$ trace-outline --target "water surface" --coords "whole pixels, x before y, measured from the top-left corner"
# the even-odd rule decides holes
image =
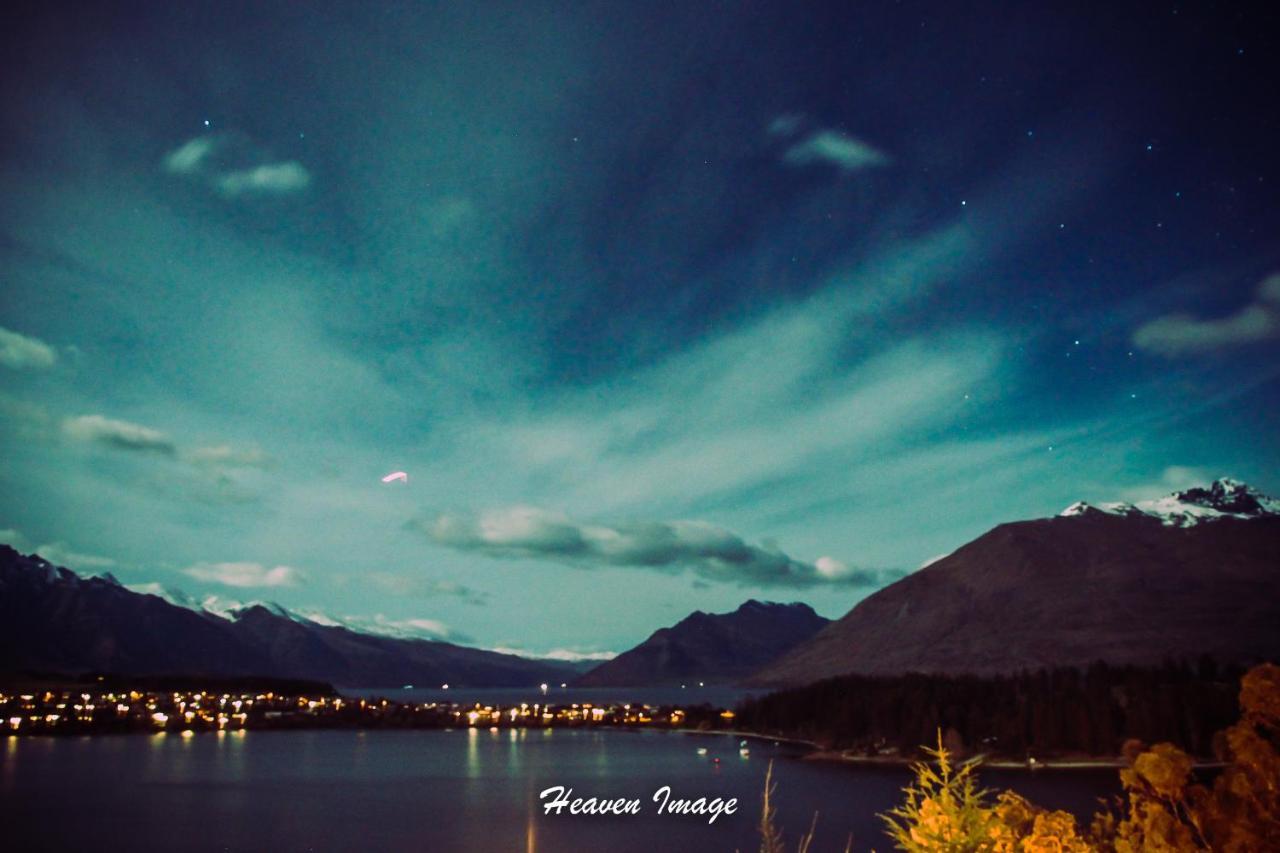
[[[767,762],[773,757],[780,820],[790,841],[820,812],[815,852],[842,849],[846,835],[853,831],[856,849],[889,849],[875,815],[897,803],[906,770],[800,760],[792,747],[753,740],[748,758],[740,756],[736,737],[663,732],[572,729],[330,731],[326,730],[79,737],[8,737],[0,747],[0,820],[13,850],[370,851],[711,851],[756,850],[760,795]],[[987,786],[1013,787],[1042,804],[1088,814],[1097,796],[1117,791],[1115,771],[987,771],[981,777]],[[540,812],[538,792],[555,784],[573,788],[576,796],[640,798],[643,812],[637,816],[546,816]],[[652,794],[665,784],[681,797],[738,797],[739,812],[709,825],[703,817],[655,815]]]

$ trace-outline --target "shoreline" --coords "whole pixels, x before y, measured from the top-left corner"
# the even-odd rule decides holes
[[[795,757],[803,761],[826,762],[885,768],[906,768],[926,758],[895,755],[870,756],[823,748],[814,741],[788,736],[774,736],[742,730],[603,725],[528,726],[504,727],[504,730],[605,730],[619,732],[658,732],[663,734],[725,736],[753,741],[802,747],[807,751]],[[435,726],[284,725],[280,726],[256,726],[224,730],[204,729],[197,731],[122,729],[68,732],[50,731],[19,733],[10,731],[0,732],[7,739],[54,738],[82,738],[129,735],[147,736],[166,735],[181,737],[203,734],[239,734],[273,732],[347,731],[363,734],[382,732],[449,732],[486,729],[491,728],[463,725]],[[1037,759],[1034,764],[1013,759],[979,755],[956,762],[960,764],[975,764],[982,768],[1036,772],[1042,770],[1116,770],[1128,766],[1122,757],[1075,757],[1055,759]],[[1194,761],[1193,770],[1222,769],[1226,764],[1215,761]]]
[[[810,750],[800,758],[807,761],[834,762],[867,766],[892,767],[906,767],[926,759],[897,755],[871,756],[851,753],[845,750],[825,749],[815,742],[801,738],[782,736],[772,736],[755,732],[723,729],[705,730],[682,728],[673,731],[688,734],[725,735],[757,741],[768,741],[806,747]],[[1024,760],[980,754],[958,762],[964,764],[976,764],[983,768],[1006,770],[1022,770],[1034,772],[1041,770],[1079,770],[1120,769],[1129,765],[1122,756],[1086,756],[1038,759],[1033,764]],[[1196,770],[1219,769],[1227,765],[1221,762],[1196,760],[1191,767]]]
[[[754,732],[725,729],[698,729],[683,727],[669,730],[675,733],[698,735],[724,735],[759,741],[768,741],[803,746],[815,751],[820,750],[820,746],[815,742],[799,738],[782,736],[772,736]]]
[[[1036,760],[1034,764],[1010,758],[995,758],[979,755],[957,762],[961,764],[975,764],[982,768],[1034,771],[1042,770],[1109,769],[1118,769],[1127,765],[1121,757],[1097,757]],[[805,760],[838,762],[870,766],[907,767],[925,759],[900,756],[879,756],[851,755],[843,751],[819,750],[805,756]]]

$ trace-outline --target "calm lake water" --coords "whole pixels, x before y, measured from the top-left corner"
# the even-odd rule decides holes
[[[739,756],[737,739],[726,736],[602,730],[471,730],[369,731],[328,730],[81,737],[8,737],[0,746],[0,820],[7,850],[361,851],[725,851],[757,849],[756,822],[766,766],[772,756],[780,818],[788,840],[807,827],[815,810],[820,812],[815,852],[842,849],[847,833],[854,833],[855,849],[888,848],[875,815],[897,804],[905,770],[799,760],[792,748],[752,740],[750,757]],[[986,771],[981,780],[989,787],[1012,787],[1044,805],[1090,814],[1098,797],[1118,791],[1115,771]],[[640,798],[640,816],[542,815],[537,793],[554,784],[573,788],[575,796]],[[657,815],[651,795],[665,784],[679,797],[738,797],[739,811],[708,825],[704,817]]]

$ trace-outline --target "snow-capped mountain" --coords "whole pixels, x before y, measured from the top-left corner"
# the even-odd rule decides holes
[[[275,603],[243,603],[212,597],[201,599],[159,585],[124,586],[111,576],[85,576],[0,543],[0,674],[30,672],[77,674],[92,671],[136,675],[270,676],[319,680],[342,685],[375,686],[446,683],[470,686],[525,686],[547,681],[564,681],[579,671],[574,666],[465,647],[439,639],[444,627],[427,620],[374,620],[373,630],[317,613],[297,614]]]
[[[1207,487],[1195,487],[1157,499],[1134,503],[1112,502],[1097,504],[1076,502],[1058,514],[1064,517],[1077,516],[1095,512],[1121,516],[1146,516],[1158,519],[1166,526],[1185,527],[1226,518],[1245,519],[1271,515],[1280,515],[1280,501],[1264,494],[1243,483],[1230,478],[1220,478]]]
[[[1098,660],[1117,665],[1211,658],[1221,663],[1247,664],[1280,659],[1280,510],[1276,501],[1236,481],[1220,480],[1205,488],[1189,489],[1159,500],[1134,504],[1074,505],[1059,516],[1001,524],[946,556],[861,600],[850,612],[750,678],[760,685],[801,684],[848,673],[891,675],[914,672],[1002,674],[1055,666],[1087,666]]]
[[[125,589],[138,594],[155,596],[170,604],[201,614],[218,617],[235,623],[252,610],[262,609],[272,614],[301,624],[332,628],[342,628],[361,633],[401,639],[449,640],[454,638],[454,633],[438,621],[425,618],[393,620],[380,615],[371,617],[350,616],[341,618],[315,609],[300,611],[291,610],[274,601],[254,600],[246,602],[214,595],[198,598],[176,588],[157,583],[125,584]]]

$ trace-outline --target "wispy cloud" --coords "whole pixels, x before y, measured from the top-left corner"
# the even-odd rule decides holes
[[[162,162],[166,171],[174,174],[187,175],[196,173],[203,169],[214,153],[217,146],[217,139],[213,136],[204,136],[191,139],[167,155]]]
[[[522,647],[498,646],[487,649],[501,654],[517,655],[522,657],[575,663],[587,661],[606,661],[618,656],[618,652],[610,651],[581,650],[570,648],[554,648],[544,652],[532,651]]]
[[[15,370],[28,369],[46,369],[51,367],[57,362],[57,353],[52,347],[40,340],[0,327],[0,364]]]
[[[244,469],[269,469],[274,463],[270,456],[256,447],[238,447],[228,444],[202,446],[180,451],[178,443],[167,434],[159,430],[135,423],[94,414],[65,418],[61,424],[62,434],[75,441],[101,445],[114,449],[135,452],[151,452],[166,456],[177,457],[194,468],[223,477],[229,472]]]
[[[782,158],[785,163],[795,166],[804,166],[817,163],[832,165],[842,172],[849,173],[865,169],[887,165],[890,157],[867,143],[838,131],[826,129],[816,131],[787,149]]]
[[[440,620],[425,617],[393,618],[380,614],[369,617],[359,616],[348,616],[338,620],[329,619],[329,624],[336,624],[359,631],[404,639],[423,639],[465,643],[473,641],[470,636],[454,629]],[[321,619],[306,613],[299,613],[306,618],[325,624]]]
[[[66,542],[53,542],[33,547],[28,538],[19,530],[14,528],[0,529],[0,543],[7,544],[20,552],[36,554],[50,563],[83,572],[95,570],[109,569],[119,565],[118,561],[106,556],[78,551]]]
[[[18,530],[14,528],[0,529],[0,543],[6,544],[19,551],[26,551],[28,547],[26,537]]]
[[[804,587],[828,583],[870,587],[883,581],[882,572],[852,568],[828,556],[811,563],[802,562],[771,546],[750,544],[729,530],[701,521],[638,522],[618,525],[584,524],[573,521],[568,516],[528,506],[520,506],[474,514],[444,514],[414,523],[436,543],[457,550],[478,552],[492,557],[558,559],[585,567],[610,565],[677,572],[687,570],[706,580],[754,586]]]
[[[1156,481],[1126,488],[1120,491],[1119,497],[1127,501],[1137,501],[1157,498],[1196,486],[1201,486],[1215,479],[1216,473],[1204,467],[1176,465],[1165,467]]]
[[[839,365],[839,349],[850,342],[853,311],[846,306],[818,303],[796,312],[769,318],[754,327],[677,356],[612,388],[595,389],[580,403],[564,405],[554,414],[494,428],[495,454],[518,470],[541,471],[559,485],[560,504],[578,512],[635,514],[635,507],[688,505],[758,487],[773,480],[827,472],[831,455],[857,454],[879,444],[879,454],[956,416],[961,394],[989,379],[999,365],[1000,340],[977,336],[930,343],[906,340],[849,365]]]
[[[413,574],[404,574],[380,571],[363,574],[360,579],[399,596],[411,596],[427,598],[455,598],[469,604],[483,605],[489,602],[490,594],[456,582],[445,580],[424,579]]]
[[[55,542],[41,545],[34,549],[35,553],[51,563],[80,571],[104,569],[109,569],[119,565],[117,560],[104,556],[79,552],[74,550],[65,542]]]
[[[785,113],[777,116],[771,121],[768,127],[768,133],[772,136],[790,136],[796,133],[800,128],[803,122],[803,116],[793,113]]]
[[[1280,274],[1275,274],[1264,280],[1258,288],[1255,300],[1226,317],[1205,319],[1182,313],[1161,316],[1142,325],[1133,334],[1133,344],[1139,348],[1169,357],[1213,351],[1269,339],[1280,336]]]
[[[269,568],[261,564],[252,562],[224,562],[222,563],[201,563],[183,570],[183,574],[200,581],[238,588],[277,587],[296,586],[300,580],[300,572],[293,567],[282,565]]]
[[[230,134],[200,136],[189,140],[163,158],[162,166],[169,174],[206,181],[216,192],[228,198],[258,195],[288,195],[304,190],[311,184],[312,176],[305,166],[295,160],[275,161],[270,159],[255,145],[241,136]]]
[[[194,448],[185,454],[184,458],[191,463],[198,466],[221,469],[248,468],[269,468],[272,463],[271,457],[257,448],[239,448],[224,444]]]
[[[311,175],[301,164],[295,161],[268,163],[248,169],[233,171],[222,175],[217,179],[216,186],[224,196],[233,197],[252,194],[269,195],[273,194],[280,195],[299,192],[307,188],[311,182]]]
[[[93,414],[64,419],[62,426],[64,434],[78,441],[101,444],[115,449],[140,452],[151,452],[171,456],[177,451],[174,443],[162,432],[135,423],[107,418],[101,415]]]

